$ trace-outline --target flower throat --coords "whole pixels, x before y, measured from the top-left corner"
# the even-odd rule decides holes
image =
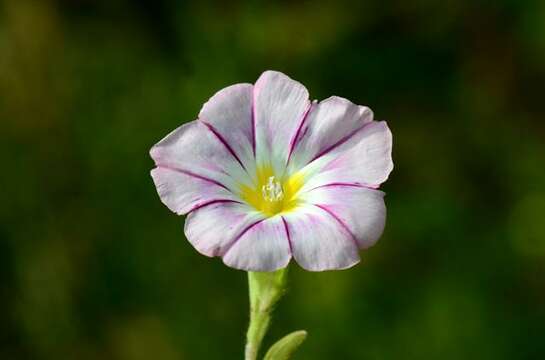
[[[257,175],[257,183],[253,186],[248,186],[242,185],[240,189],[242,198],[257,210],[262,212],[268,216],[271,216],[293,210],[297,206],[298,202],[296,197],[297,193],[302,186],[302,176],[296,174],[287,178],[286,180],[277,178],[270,167],[259,168]]]

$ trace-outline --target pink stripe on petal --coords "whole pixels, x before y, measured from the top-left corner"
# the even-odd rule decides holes
[[[252,149],[253,135],[253,131],[251,122],[252,114],[252,110],[253,84],[235,84],[222,89],[212,96],[203,106],[198,117],[200,124],[204,124],[204,127],[207,133],[218,147],[227,150],[226,155],[241,168],[238,174],[246,178],[255,172],[255,156]],[[208,157],[215,158],[214,154],[208,153]],[[199,145],[199,139],[197,139],[196,147]],[[220,165],[226,162],[224,161],[219,162]]]
[[[292,244],[292,249],[293,257],[300,266],[309,271],[319,271],[341,269],[349,268],[360,261],[357,246],[353,240],[350,232],[328,213],[319,207],[311,205],[304,205],[296,211],[285,215],[286,223],[289,228],[290,240]]]
[[[301,194],[301,200],[308,204],[312,204],[323,209],[333,215],[350,230],[356,240],[360,249],[365,249],[375,244],[383,232],[386,218],[386,208],[384,202],[384,192],[377,190],[363,187],[345,186],[331,186],[329,187],[321,187]]]
[[[256,127],[255,116],[256,118],[255,111],[255,86],[252,94],[251,111],[251,141],[254,158],[256,155]]]
[[[350,134],[372,120],[373,115],[371,110],[364,106],[357,105],[344,98],[333,96],[318,103],[313,103],[313,108],[303,126],[299,131],[299,135],[296,139],[296,145],[290,158],[289,167],[290,172],[298,171],[315,159],[337,146]]]
[[[227,140],[220,134],[218,130],[214,128],[215,127],[204,120],[200,119],[201,122],[205,124],[208,129],[212,132],[225,147],[229,152],[242,167],[246,170],[245,166],[244,165],[233,149],[229,144]]]
[[[307,119],[313,107],[316,103],[316,101],[312,101],[314,102],[311,102],[303,115],[299,125],[295,134],[290,142],[290,148],[287,161],[289,163],[290,160],[293,152],[297,144],[304,135],[304,132],[300,137],[301,130]]]
[[[287,266],[291,258],[291,255],[288,242],[286,240],[286,234],[284,225],[280,216],[275,216],[248,227],[223,255],[223,262],[229,266],[239,269],[249,271],[273,271]]]
[[[157,166],[161,166],[183,171],[190,175],[197,176],[214,182],[230,189],[234,189],[238,183],[246,183],[249,175],[211,130],[202,121],[193,121],[177,128],[160,141],[150,150],[150,154]],[[215,128],[221,129],[214,124]]]
[[[231,191],[228,187],[215,180],[192,172],[190,171],[181,169],[167,165],[163,164],[157,164],[157,168],[161,168],[170,170],[184,174],[193,177],[212,183],[225,189]]]
[[[209,204],[189,213],[186,220],[184,231],[189,242],[201,253],[207,256],[223,256],[241,230],[262,217],[246,205],[236,202],[217,202]]]
[[[259,78],[254,86],[254,118],[256,159],[259,164],[270,164],[274,171],[279,174],[283,173],[286,167],[291,142],[301,124],[301,120],[309,110],[310,104],[308,97],[308,92],[304,86],[298,82],[279,72],[271,71],[265,71]]]
[[[306,180],[302,192],[328,184],[335,183],[348,183],[361,184],[371,188],[378,188],[380,184],[384,182],[393,168],[393,164],[391,156],[392,142],[391,134],[385,122],[369,122],[349,138],[344,138],[342,143],[338,142],[335,146],[327,149],[329,153],[322,152],[318,158],[308,164],[301,170],[305,175]]]
[[[241,239],[243,235],[247,232],[253,227],[267,219],[261,219],[251,224],[246,227],[235,237],[233,241],[229,244],[224,253],[225,256],[237,242]]]
[[[367,123],[353,131],[335,143],[319,152],[310,162],[311,162],[329,153],[349,140],[368,125],[371,123]]]
[[[330,183],[314,187],[314,188],[308,190],[306,191],[310,191],[322,188],[331,187],[348,187],[365,188],[377,190],[380,187],[377,185],[368,184],[354,183],[332,182],[334,183]]]
[[[188,211],[188,213],[202,208],[208,206],[215,204],[226,203],[235,203],[242,204],[244,203],[235,200],[223,199],[218,199],[216,200],[212,200],[201,203],[196,205]]]
[[[287,222],[283,216],[281,216],[282,221],[285,229],[287,239],[289,247],[290,253],[291,254],[293,253],[292,246],[291,238],[288,225]]]
[[[350,235],[350,236],[357,248],[358,246],[359,248],[357,239],[353,233],[344,221],[343,221],[330,209],[325,205],[313,204],[317,207],[321,209],[327,213],[337,221]]]
[[[214,201],[222,200],[238,201],[234,194],[229,191],[225,187],[219,186],[214,182],[199,176],[194,176],[190,175],[186,172],[173,170],[168,168],[161,167],[157,167],[151,170],[151,175],[161,201],[172,211],[180,215],[185,214],[206,203]]]

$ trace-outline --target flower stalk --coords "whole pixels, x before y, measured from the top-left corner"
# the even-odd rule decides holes
[[[250,307],[250,322],[248,330],[245,351],[245,360],[257,360],[258,353],[260,349],[262,341],[269,327],[274,306],[278,302],[285,292],[285,288],[287,273],[287,268],[272,272],[248,272]]]

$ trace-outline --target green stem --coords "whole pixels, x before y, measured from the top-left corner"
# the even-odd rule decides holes
[[[261,343],[269,327],[274,306],[285,292],[285,288],[287,268],[272,272],[248,272],[250,305],[250,322],[247,334],[247,340],[245,350],[245,360],[257,360],[257,358]]]

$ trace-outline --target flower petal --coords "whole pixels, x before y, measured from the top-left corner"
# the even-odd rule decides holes
[[[245,204],[233,202],[217,202],[202,207],[192,212],[187,216],[184,229],[187,238],[192,245],[201,253],[207,256],[222,256],[240,233],[248,226],[263,219],[263,216],[249,207]]]
[[[189,172],[185,172],[169,168],[157,167],[150,172],[161,200],[171,211],[181,215],[191,211],[196,208],[213,201],[224,200],[236,201],[237,199],[234,195],[222,185],[213,180],[204,178],[195,174]]]
[[[235,239],[223,257],[224,263],[229,266],[235,268],[248,271],[273,271],[287,266],[291,258],[290,246],[287,232],[281,217],[276,216],[260,221],[256,222],[244,229]]]
[[[241,165],[212,131],[203,123],[199,121],[193,121],[179,127],[169,134],[151,149],[150,154],[158,167],[163,167],[191,173],[221,184],[233,192],[238,188],[238,184],[242,183],[246,184],[250,181],[246,172]]]
[[[305,269],[311,271],[319,271],[348,268],[356,264],[360,261],[356,240],[347,227],[327,209],[312,205],[302,205],[294,211],[284,215],[290,236],[293,256],[299,265]]]
[[[271,165],[276,174],[283,174],[290,150],[290,143],[294,137],[310,106],[308,91],[303,85],[291,79],[280,72],[266,71],[258,79],[254,87],[254,110],[256,158],[258,165]]]
[[[289,163],[290,174],[302,168],[323,152],[352,133],[373,120],[373,112],[367,107],[354,104],[348,100],[340,97],[333,96],[313,106],[305,122],[301,124],[297,137],[292,145],[292,152]]]
[[[386,122],[373,122],[368,123],[361,129],[357,130],[337,143],[320,153],[317,158],[302,169],[301,172],[307,180],[301,191],[305,191],[331,183],[351,183],[376,188],[386,180],[393,167],[391,154],[392,144],[392,136]]]
[[[367,188],[361,186],[345,184],[330,184],[302,194],[300,199],[308,203],[317,205],[328,210],[344,223],[357,240],[359,248],[364,249],[374,245],[381,235],[384,229],[386,217],[386,209],[383,198],[385,194],[381,191]]]
[[[204,104],[199,114],[199,119],[208,125],[224,143],[229,150],[250,174],[255,174],[255,159],[253,151],[254,141],[252,113],[253,93],[253,84],[235,84],[219,91]]]

